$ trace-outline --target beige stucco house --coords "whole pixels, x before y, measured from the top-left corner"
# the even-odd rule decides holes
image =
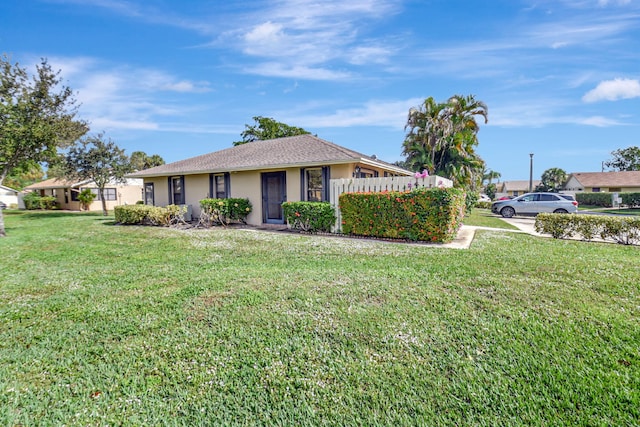
[[[248,198],[254,209],[247,218],[248,224],[257,225],[268,223],[280,224],[285,222],[281,205],[285,201],[329,201],[329,179],[395,176],[411,176],[412,172],[380,160],[373,156],[368,156],[311,135],[301,135],[276,139],[252,142],[218,151],[136,172],[128,176],[144,179],[144,200],[147,205],[164,206],[171,204],[191,206],[192,214],[197,217],[200,213],[199,201],[206,198]]]
[[[564,191],[575,192],[640,192],[640,171],[620,171],[616,172],[579,172],[570,174],[564,187]]]
[[[519,196],[529,192],[529,188],[530,180],[515,180],[513,181],[506,181],[500,182],[496,184],[497,188],[496,196]],[[542,182],[539,180],[532,180],[532,191]]]
[[[93,181],[87,180],[79,182],[62,179],[53,178],[27,186],[23,192],[36,191],[42,196],[51,196],[55,197],[59,208],[65,210],[81,210],[81,204],[78,200],[77,196],[83,190],[88,188],[97,195],[94,201],[89,207],[90,211],[102,211],[102,203],[98,195],[98,189]],[[125,183],[119,183],[113,182],[106,185],[104,193],[107,209],[110,210],[117,206],[131,204],[135,204],[143,198],[143,183],[141,179],[137,179],[127,178]]]

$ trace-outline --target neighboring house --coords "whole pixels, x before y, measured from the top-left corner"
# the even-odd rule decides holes
[[[502,196],[519,196],[529,192],[529,180],[516,180],[514,181],[506,181],[500,182],[496,184],[497,188],[496,195],[497,197]],[[535,191],[536,186],[537,186],[542,182],[539,180],[532,180],[532,190],[530,191]]]
[[[8,187],[0,185],[0,202],[4,203],[7,207],[16,206],[17,208],[18,202],[18,191]]]
[[[81,204],[78,200],[78,196],[81,191],[88,188],[97,195],[94,201],[89,207],[89,211],[98,211],[102,210],[102,203],[99,197],[97,187],[93,181],[87,180],[79,182],[62,179],[53,178],[27,186],[24,190],[26,192],[33,191],[37,192],[42,196],[52,196],[56,198],[58,207],[64,210],[81,210]],[[134,204],[142,199],[143,195],[143,187],[141,179],[134,179],[128,178],[125,183],[117,183],[113,182],[104,187],[104,193],[107,209],[110,210],[117,206],[121,205]]]
[[[581,192],[640,192],[640,171],[619,171],[617,172],[585,172],[571,173],[563,190],[576,193]]]
[[[144,200],[147,205],[164,206],[171,204],[190,206],[195,217],[200,215],[199,201],[206,198],[248,198],[254,209],[247,218],[248,224],[257,225],[265,223],[283,224],[285,220],[281,205],[285,201],[329,201],[329,179],[398,176],[408,176],[414,173],[379,160],[374,156],[368,156],[310,135],[299,135],[282,138],[252,142],[191,158],[133,173],[127,176],[144,179]]]

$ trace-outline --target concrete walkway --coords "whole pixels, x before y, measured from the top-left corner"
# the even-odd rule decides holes
[[[535,231],[534,225],[535,221],[535,217],[514,217],[512,218],[501,218],[506,222],[518,228],[518,230],[499,228],[495,228],[463,225],[460,229],[454,241],[446,244],[436,245],[440,247],[459,249],[468,249],[474,238],[477,229],[504,232],[524,233],[540,237],[545,236]]]

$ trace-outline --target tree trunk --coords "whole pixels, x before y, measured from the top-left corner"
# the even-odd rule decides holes
[[[103,216],[107,216],[108,214],[107,208],[106,205],[106,201],[104,195],[104,187],[102,187],[98,189],[100,196],[101,202],[102,204]]]
[[[4,223],[3,211],[4,210],[0,209],[0,237],[5,237],[6,235]]]

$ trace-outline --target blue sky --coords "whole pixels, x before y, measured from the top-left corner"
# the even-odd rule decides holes
[[[491,0],[483,2],[463,0],[272,0],[211,1],[197,0],[11,0],[0,2],[0,52],[9,54],[12,61],[31,67],[45,56],[77,93],[81,118],[88,120],[94,133],[103,131],[128,153],[138,150],[160,155],[170,162],[230,147],[254,116],[265,116],[306,129],[322,138],[388,161],[400,160],[408,110],[430,96],[441,102],[455,94],[474,95],[489,106],[489,123],[480,127],[478,151],[488,167],[502,174],[502,180],[529,179],[529,153],[534,153],[534,179],[549,167],[559,167],[568,172],[599,171],[613,150],[640,144],[640,0]]]

